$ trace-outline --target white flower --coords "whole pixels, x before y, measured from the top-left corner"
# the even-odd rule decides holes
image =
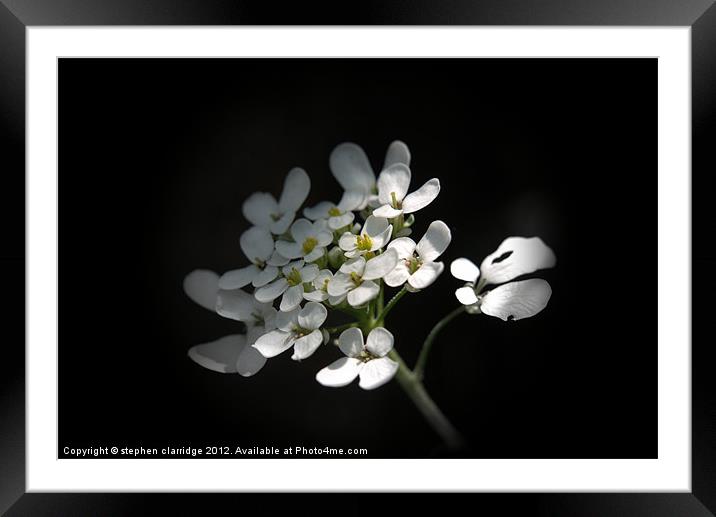
[[[360,377],[359,386],[364,389],[369,390],[379,387],[391,380],[400,366],[396,362],[385,356],[392,350],[394,341],[393,335],[386,329],[382,327],[377,327],[368,334],[367,341],[364,346],[362,330],[355,328],[350,328],[341,333],[339,337],[339,347],[346,356],[335,361],[321,370],[316,375],[316,379],[320,384],[330,387],[341,387],[350,384],[356,377]]]
[[[397,252],[390,248],[383,253],[367,261],[361,256],[350,259],[343,264],[334,277],[328,280],[327,291],[329,296],[338,297],[347,296],[348,303],[354,307],[364,305],[379,295],[379,285],[372,281],[381,278],[394,269],[398,260]]]
[[[222,373],[238,373],[243,376],[247,377],[255,374],[265,365],[266,359],[254,349],[249,346],[256,333],[249,335],[229,335],[215,341],[192,347],[188,352],[189,357],[198,364],[208,369]],[[220,303],[218,299],[229,292],[220,290],[218,286],[219,276],[214,272],[207,270],[195,270],[186,277],[183,284],[185,292],[193,301],[210,310],[219,312]],[[247,321],[247,329],[251,327]]]
[[[273,237],[267,229],[254,226],[243,233],[240,238],[240,246],[244,254],[252,263],[251,265],[224,273],[219,280],[219,288],[227,290],[239,289],[251,283],[255,287],[260,287],[275,279],[278,274],[278,267],[286,264],[289,260],[275,251]]]
[[[304,265],[303,261],[295,261],[287,265],[282,269],[283,277],[279,278],[270,284],[257,290],[254,295],[259,302],[264,303],[271,302],[283,294],[279,307],[282,312],[286,312],[291,311],[299,306],[303,299],[304,287],[304,283],[312,282],[317,276],[319,269],[315,264]]]
[[[298,219],[292,224],[290,232],[294,242],[279,240],[276,243],[276,249],[278,253],[291,259],[303,258],[307,262],[312,262],[322,257],[325,253],[325,249],[333,240],[333,235],[331,231],[327,230],[325,221],[317,221],[313,223],[306,219]]]
[[[280,235],[286,232],[293,221],[296,213],[305,200],[310,190],[310,178],[302,168],[292,168],[285,179],[282,193],[278,203],[272,194],[264,192],[255,193],[245,200],[242,206],[242,211],[246,219],[256,226],[270,230],[273,234]]]
[[[276,328],[276,318],[277,312],[271,303],[261,303],[252,295],[242,290],[231,290],[233,291],[220,290],[217,297],[216,310],[218,314],[226,318],[231,319],[245,323],[247,330],[247,340],[249,345],[253,344],[260,336]]]
[[[264,357],[271,358],[294,346],[294,354],[292,358],[299,360],[309,357],[324,341],[324,335],[320,329],[327,317],[327,309],[321,304],[314,302],[307,302],[303,309],[296,308],[289,312],[279,312],[276,322],[278,329],[261,336],[253,345]]]
[[[345,256],[350,258],[379,250],[389,242],[392,231],[392,225],[389,224],[387,219],[373,216],[369,216],[366,220],[360,232],[360,234],[356,235],[350,232],[346,232],[339,238],[339,247],[345,252]]]
[[[332,152],[329,159],[330,169],[336,179],[346,192],[351,192],[359,194],[359,202],[355,209],[362,210],[373,200],[377,201],[376,192],[377,194],[375,174],[365,153],[360,146],[350,142],[339,144]],[[410,162],[410,153],[406,145],[400,141],[395,141],[390,144],[385,157],[383,170],[396,163],[402,163],[407,166]]]
[[[517,320],[535,315],[547,306],[552,291],[550,285],[544,279],[534,279],[505,283],[518,277],[542,269],[554,267],[556,263],[556,255],[539,237],[526,238],[520,237],[511,237],[504,240],[496,251],[486,257],[479,268],[467,258],[456,259],[451,265],[451,273],[457,278],[468,282],[465,286],[457,289],[455,293],[458,300],[467,307],[468,312],[477,314],[481,312],[505,320]],[[503,284],[491,290],[481,291],[485,285]]]
[[[372,212],[376,217],[395,218],[402,214],[408,214],[418,211],[432,202],[440,192],[440,181],[436,178],[432,178],[421,187],[413,193],[407,194],[411,178],[411,171],[405,164],[399,163],[391,166],[380,173],[377,184],[378,188],[378,198],[381,206]]]
[[[327,300],[332,305],[337,305],[344,301],[347,295],[335,296],[330,296],[328,293],[328,285],[334,275],[330,270],[326,269],[320,271],[312,283],[315,290],[308,292],[304,292],[303,297],[307,300],[317,302],[323,302]]]
[[[359,192],[353,191],[345,191],[340,202],[336,204],[326,201],[321,202],[312,207],[305,208],[303,212],[306,218],[313,220],[327,219],[327,227],[334,231],[345,227],[351,224],[355,217],[353,211],[358,208],[363,199],[363,195]]]
[[[411,239],[407,237],[397,238],[389,244],[388,250],[395,249],[398,255],[399,260],[395,268],[388,274],[384,278],[385,283],[392,287],[397,287],[407,281],[409,286],[414,290],[424,289],[435,281],[444,269],[444,263],[435,261],[447,248],[451,240],[451,232],[445,223],[439,220],[431,223],[422,239],[417,244]]]

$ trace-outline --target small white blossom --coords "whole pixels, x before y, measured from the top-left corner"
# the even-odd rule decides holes
[[[332,152],[329,159],[330,169],[336,179],[346,192],[351,192],[359,195],[360,200],[356,207],[357,210],[362,210],[370,203],[377,206],[377,192],[375,174],[368,158],[361,147],[353,143],[340,143]],[[390,144],[386,154],[382,171],[396,163],[410,164],[410,153],[406,145],[399,141],[395,141]]]
[[[328,295],[336,298],[346,296],[349,304],[354,307],[361,306],[369,302],[378,296],[380,288],[373,280],[381,278],[394,269],[398,260],[398,254],[392,248],[383,253],[367,261],[361,256],[350,259],[344,263],[336,274],[328,281],[327,288]]]
[[[336,204],[326,201],[321,202],[312,207],[305,208],[303,213],[308,219],[315,220],[326,219],[328,228],[334,231],[345,227],[349,225],[354,221],[355,216],[353,210],[357,209],[363,199],[363,195],[355,191],[345,191],[340,203]]]
[[[303,309],[296,308],[289,312],[282,312],[278,313],[276,321],[278,329],[270,332],[260,337],[252,346],[267,358],[271,358],[287,350],[293,346],[294,350],[293,358],[299,361],[308,357],[324,342],[324,335],[320,329],[327,317],[327,309],[321,304],[314,302],[307,302]]]
[[[314,289],[313,291],[304,292],[303,296],[307,301],[324,302],[327,300],[332,305],[337,305],[344,301],[347,295],[335,296],[330,296],[328,293],[328,286],[334,275],[330,270],[324,269],[319,272],[316,278],[312,282]]]
[[[352,258],[370,252],[374,252],[380,249],[389,242],[392,231],[392,225],[389,224],[387,219],[373,216],[369,216],[358,235],[350,232],[346,232],[339,238],[339,246],[345,253],[345,257]]]
[[[422,239],[416,244],[411,238],[405,237],[397,238],[389,244],[388,250],[395,249],[399,259],[395,268],[388,274],[384,278],[385,283],[393,288],[399,286],[407,281],[410,289],[415,290],[424,289],[435,281],[444,269],[444,263],[435,261],[447,248],[451,240],[451,232],[445,223],[439,220],[431,223]]]
[[[257,328],[246,335],[229,335],[215,341],[194,346],[188,352],[188,356],[199,365],[216,372],[225,373],[238,373],[245,377],[251,376],[258,372],[264,366],[266,359],[254,349],[250,345],[259,332]],[[224,294],[228,296],[234,292],[220,290],[218,285],[219,277],[216,273],[208,270],[196,270],[186,276],[183,285],[184,289],[188,297],[200,305],[212,311],[220,312],[222,304],[219,300]],[[271,330],[270,313],[268,313],[266,322],[263,330]],[[247,329],[251,328],[248,321]]]
[[[240,238],[240,246],[244,254],[252,263],[251,265],[224,273],[219,280],[219,288],[227,290],[238,289],[250,284],[256,287],[260,287],[275,279],[278,274],[278,267],[286,264],[289,260],[275,251],[273,238],[270,232],[266,229],[254,226],[243,233]]]
[[[232,290],[230,291],[220,290],[217,297],[216,310],[218,314],[226,318],[242,322],[247,326],[247,340],[249,345],[253,344],[260,336],[276,328],[276,318],[277,312],[271,303],[261,303],[252,295],[242,290]]]
[[[259,302],[268,304],[283,294],[279,308],[282,312],[287,312],[292,310],[299,306],[303,299],[304,287],[304,283],[312,282],[317,276],[319,269],[315,264],[304,265],[304,261],[295,261],[285,266],[282,270],[283,276],[270,284],[257,290],[254,295]]]
[[[541,269],[555,267],[556,257],[553,251],[538,237],[527,238],[519,237],[511,237],[504,240],[496,251],[486,257],[479,268],[467,258],[456,259],[451,265],[451,272],[456,278],[468,282],[465,286],[457,289],[455,293],[458,300],[467,307],[468,312],[476,314],[483,313],[505,320],[517,320],[535,315],[546,307],[552,292],[549,283],[542,279],[531,279],[513,282],[508,281]],[[487,285],[503,284],[491,290],[481,290]]]
[[[313,223],[306,219],[298,219],[292,225],[290,231],[293,241],[278,240],[276,243],[276,249],[278,253],[291,259],[303,258],[307,262],[313,262],[323,256],[326,252],[326,248],[333,240],[333,235],[331,231],[327,230],[325,221],[320,220]]]
[[[391,166],[380,173],[377,184],[378,188],[378,198],[381,206],[373,211],[374,216],[392,219],[402,214],[409,214],[419,210],[430,204],[438,196],[440,189],[440,181],[436,178],[432,178],[416,191],[408,194],[411,177],[411,172],[407,165],[399,163]]]
[[[383,385],[393,378],[399,367],[398,363],[385,356],[393,349],[394,337],[386,328],[378,327],[369,332],[365,345],[362,332],[359,328],[350,328],[341,333],[339,337],[339,347],[346,356],[335,361],[321,370],[316,375],[316,379],[320,384],[330,387],[341,387],[350,384],[356,377],[360,377],[359,386],[366,390],[374,389]]]
[[[288,174],[284,182],[283,189],[278,203],[272,194],[264,192],[253,193],[242,205],[242,211],[246,219],[256,226],[270,230],[273,234],[280,235],[286,232],[293,221],[296,213],[307,197],[310,190],[310,178],[302,168],[293,168]]]

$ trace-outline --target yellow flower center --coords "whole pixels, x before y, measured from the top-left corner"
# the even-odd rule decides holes
[[[302,283],[302,278],[300,272],[294,267],[286,277],[286,279],[290,286],[294,286],[298,285]]]
[[[341,210],[336,207],[332,207],[328,212],[329,216],[333,217],[340,216],[341,214]]]
[[[372,240],[369,235],[365,234],[366,235],[358,235],[356,238],[356,246],[358,250],[365,251],[370,251],[372,246]]]
[[[311,252],[315,248],[318,243],[318,240],[314,237],[309,237],[304,240],[302,247],[304,253],[307,254]]]
[[[360,286],[362,282],[362,279],[360,275],[359,275],[355,272],[350,272],[350,277],[352,281],[356,287]]]

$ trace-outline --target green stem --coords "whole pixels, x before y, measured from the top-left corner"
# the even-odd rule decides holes
[[[385,318],[392,309],[402,297],[408,292],[406,287],[404,287],[399,291],[398,291],[388,303],[375,320],[379,326],[383,322]]]
[[[394,348],[389,354],[389,357],[398,363],[399,367],[396,376],[396,380],[410,398],[432,427],[441,437],[450,449],[459,449],[464,443],[463,439],[459,433],[445,416],[426,391],[422,383],[413,372],[411,372]]]
[[[465,306],[461,304],[461,306],[453,310],[436,324],[429,333],[424,342],[413,371],[418,380],[422,381],[424,374],[424,370],[426,361],[433,343],[436,337],[443,328],[453,319],[465,311]]]

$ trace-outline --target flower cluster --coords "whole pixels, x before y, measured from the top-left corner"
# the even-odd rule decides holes
[[[323,201],[301,209],[310,193],[311,179],[303,169],[295,168],[288,173],[278,200],[269,192],[254,193],[243,202],[242,213],[252,226],[240,236],[239,245],[246,260],[245,265],[220,275],[208,270],[194,270],[184,281],[185,292],[198,304],[224,317],[245,323],[246,332],[193,347],[188,354],[197,363],[212,370],[249,376],[258,372],[269,359],[291,349],[293,360],[305,360],[323,345],[335,343],[344,355],[317,373],[316,380],[324,386],[343,386],[360,376],[360,388],[371,389],[383,385],[396,374],[399,364],[389,357],[394,343],[393,334],[384,328],[384,319],[394,303],[383,304],[385,290],[398,288],[397,298],[408,292],[417,292],[430,286],[444,270],[444,264],[438,260],[450,243],[451,233],[444,221],[433,221],[417,243],[410,238],[415,222],[415,213],[430,204],[439,194],[441,184],[435,177],[411,192],[410,152],[404,143],[396,141],[389,146],[382,168],[377,177],[364,151],[353,143],[341,143],[331,153],[328,166],[343,190],[339,202]],[[333,327],[327,326],[328,318],[340,313],[353,320]]]

